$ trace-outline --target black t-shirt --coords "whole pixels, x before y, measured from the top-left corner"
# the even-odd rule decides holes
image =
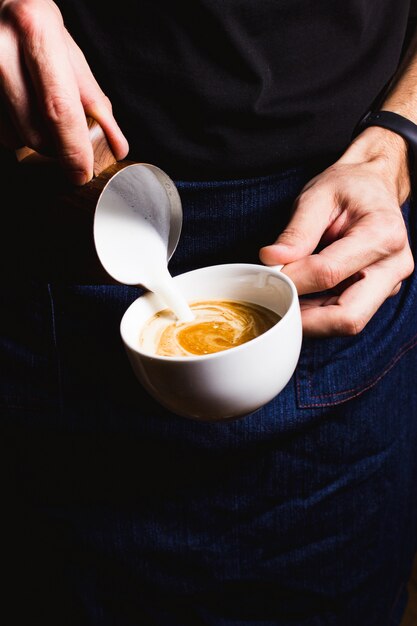
[[[83,51],[97,79],[113,103],[115,115],[130,144],[129,158],[157,164],[177,179],[241,178],[268,174],[329,155],[339,155],[349,142],[354,126],[389,80],[398,65],[406,30],[409,0],[230,0],[121,0],[107,4],[101,0],[58,0],[68,29]]]

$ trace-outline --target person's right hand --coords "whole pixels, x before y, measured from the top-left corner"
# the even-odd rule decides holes
[[[113,116],[110,102],[101,89],[94,77],[83,54],[66,29],[59,9],[52,0],[0,0],[0,144],[7,148],[15,149],[25,145],[39,153],[57,157],[72,183],[82,185],[93,177],[93,151],[88,131],[86,115],[96,119],[103,129],[116,159],[123,159],[128,153],[128,144]]]

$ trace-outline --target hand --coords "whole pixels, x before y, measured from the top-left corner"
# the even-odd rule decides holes
[[[360,332],[385,300],[398,292],[402,281],[413,272],[414,263],[400,206],[408,197],[410,189],[405,142],[397,135],[382,128],[372,127],[364,131],[337,162],[307,184],[295,202],[293,216],[274,244],[261,248],[260,257],[265,264],[285,264],[283,271],[294,281],[300,295],[326,292],[301,301],[304,334],[309,336],[353,335]]]
[[[128,151],[128,145],[112,114],[111,104],[97,83],[80,49],[65,29],[60,11],[52,0],[0,0],[0,144],[13,150],[25,145],[38,152],[58,158],[71,181],[80,186],[93,177],[93,152],[86,122],[87,115],[96,119],[103,128],[116,159],[123,159]]]

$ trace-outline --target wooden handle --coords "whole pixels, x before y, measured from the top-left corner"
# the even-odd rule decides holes
[[[87,117],[87,122],[89,130],[90,139],[92,144],[94,155],[94,164],[93,169],[94,177],[98,176],[107,168],[116,163],[116,159],[111,150],[105,134],[103,130],[97,121],[91,117]],[[34,163],[50,163],[55,160],[49,157],[44,156],[25,146],[16,150],[16,157],[19,162]]]

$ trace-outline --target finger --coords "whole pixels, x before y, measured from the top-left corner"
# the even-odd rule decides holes
[[[300,298],[300,307],[301,311],[308,310],[306,309],[330,305],[331,304],[338,304],[339,299],[340,295],[330,295],[324,294],[319,296],[306,298],[307,299]]]
[[[337,217],[338,211],[333,195],[327,187],[323,188],[311,187],[300,195],[294,205],[293,215],[284,231],[280,234],[275,243],[261,248],[259,255],[262,262],[268,265],[283,264],[290,263],[312,253],[318,245],[323,234],[333,220]]]
[[[93,177],[93,150],[89,136],[86,118],[81,102],[77,83],[68,54],[63,27],[49,24],[49,28],[38,27],[35,37],[27,39],[24,49],[25,58],[46,123],[52,135],[56,149],[58,158],[73,184],[82,185]]]
[[[306,336],[317,337],[355,335],[362,331],[366,325],[382,304],[392,293],[394,288],[398,283],[398,270],[390,263],[380,262],[367,269],[363,278],[350,286],[339,296],[334,296],[330,298],[323,297],[310,301],[308,305],[302,307],[302,315],[303,329]]]
[[[36,116],[37,104],[29,84],[29,78],[22,64],[16,43],[8,30],[4,29],[1,34],[0,47],[0,55],[2,68],[8,68],[0,70],[0,88],[3,98],[4,105],[2,109],[7,113],[7,118],[14,128],[14,137],[18,136],[20,145],[26,145],[37,151],[44,142],[40,128],[39,116]],[[10,137],[10,131],[5,131]]]
[[[383,219],[376,220],[372,216],[366,215],[340,239],[334,242],[319,252],[286,265],[283,271],[291,278],[296,285],[300,295],[331,289],[366,267],[370,266],[377,262],[398,252],[406,244],[406,235],[405,226],[401,232],[393,226],[397,221],[396,216],[392,215],[392,224],[388,232]]]
[[[114,155],[117,160],[125,158],[129,150],[129,146],[127,140],[123,134],[114,117],[112,111],[111,103],[102,90],[94,77],[83,53],[67,32],[67,44],[74,73],[77,81],[80,94],[81,102],[84,108],[85,114],[90,116],[98,122],[106,135],[108,141]]]

